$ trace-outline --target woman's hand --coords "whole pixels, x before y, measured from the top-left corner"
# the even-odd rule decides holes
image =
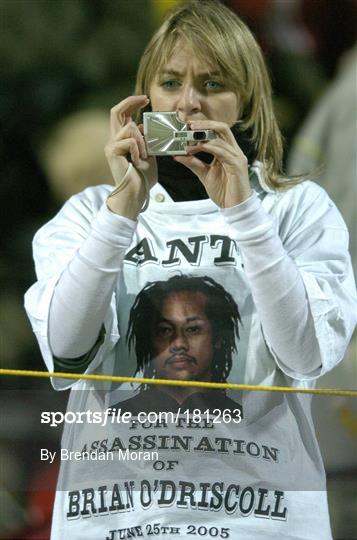
[[[192,130],[213,130],[216,134],[218,138],[205,142],[203,142],[187,147],[188,156],[177,156],[173,159],[183,164],[193,171],[198,177],[204,186],[209,196],[219,207],[224,208],[232,207],[243,202],[251,196],[251,189],[249,181],[248,166],[248,160],[239,147],[228,125],[224,123],[208,120],[190,121],[189,124]],[[214,155],[214,160],[209,165],[196,158],[195,154],[202,151]]]
[[[105,153],[117,188],[108,196],[107,205],[113,212],[135,220],[149,194],[149,190],[157,180],[157,170],[155,158],[148,158],[144,140],[141,132],[142,126],[138,126],[131,118],[133,113],[147,105],[149,101],[146,95],[130,96],[111,109],[110,118],[110,139],[105,148]],[[131,168],[127,157],[130,156],[132,166]]]

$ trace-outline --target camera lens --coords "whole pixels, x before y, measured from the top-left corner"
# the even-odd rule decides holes
[[[195,131],[193,135],[193,139],[196,140],[204,140],[206,139],[206,135],[204,131]]]

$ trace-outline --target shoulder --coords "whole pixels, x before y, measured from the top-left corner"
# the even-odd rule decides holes
[[[268,210],[275,222],[276,229],[288,254],[296,261],[306,261],[337,260],[341,261],[342,267],[341,273],[347,273],[349,266],[349,255],[348,251],[349,237],[346,225],[339,211],[324,189],[311,181],[305,181],[290,189],[276,195],[273,203]]]
[[[286,204],[290,204],[296,202],[300,204],[310,205],[315,203],[316,199],[320,202],[324,202],[326,204],[333,204],[326,191],[320,186],[311,180],[306,180],[290,188],[283,191],[278,191],[274,193],[278,202],[282,201]]]
[[[81,192],[70,197],[54,217],[37,231],[34,241],[38,241],[44,236],[51,235],[58,231],[70,228],[73,233],[85,231],[90,227],[91,222],[103,204],[113,187],[109,185],[97,185],[99,186],[90,187]]]
[[[285,191],[275,192],[267,196],[267,202],[270,207],[269,211],[276,216],[280,224],[289,224],[289,227],[317,224],[346,230],[346,226],[342,217],[336,206],[327,193],[323,188],[312,181],[306,180]]]
[[[79,193],[74,195],[66,202],[57,215],[60,215],[64,213],[70,214],[72,212],[80,214],[89,217],[89,216],[97,213],[113,188],[113,186],[107,185],[99,185],[97,186],[92,186]]]
[[[69,261],[88,236],[90,230],[94,219],[110,191],[112,187],[108,185],[102,185],[91,187],[71,197],[51,220],[42,226],[36,233],[33,240],[33,254],[38,275],[48,274],[50,268],[53,270],[63,268]],[[43,270],[45,261],[47,270]]]
[[[314,203],[315,199],[318,199],[326,204],[333,204],[326,192],[321,186],[309,179],[301,181],[297,180],[294,185],[294,179],[287,176],[281,176],[279,183],[279,187],[274,188],[268,183],[264,166],[261,162],[256,161],[251,168],[251,182],[252,186],[263,201],[263,206],[269,211],[277,207],[288,207],[295,204],[304,205],[309,205]]]

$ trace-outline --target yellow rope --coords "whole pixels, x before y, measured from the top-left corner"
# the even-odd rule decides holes
[[[218,389],[225,389],[246,390],[265,391],[325,395],[343,396],[350,397],[357,397],[357,390],[321,389],[309,389],[289,387],[282,387],[240,384],[191,381],[168,380],[113,376],[89,374],[52,372],[23,370],[4,369],[0,369],[0,375],[48,378],[77,379],[110,382],[118,382],[122,383],[126,382],[155,385],[185,386]]]

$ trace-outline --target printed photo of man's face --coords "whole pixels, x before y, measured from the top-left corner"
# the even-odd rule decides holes
[[[144,378],[188,381],[225,382],[232,368],[233,354],[237,352],[237,341],[239,337],[239,329],[240,317],[237,304],[229,292],[220,284],[208,276],[195,276],[175,275],[165,281],[150,281],[137,295],[130,311],[126,341],[130,352],[134,348],[136,355],[136,369],[135,374],[142,373]]]
[[[167,296],[163,301],[160,314],[153,323],[151,331],[152,366],[155,371],[157,378],[180,380],[188,380],[211,381],[211,368],[214,351],[213,334],[211,324],[206,314],[206,308],[207,298],[202,292],[182,291]]]

